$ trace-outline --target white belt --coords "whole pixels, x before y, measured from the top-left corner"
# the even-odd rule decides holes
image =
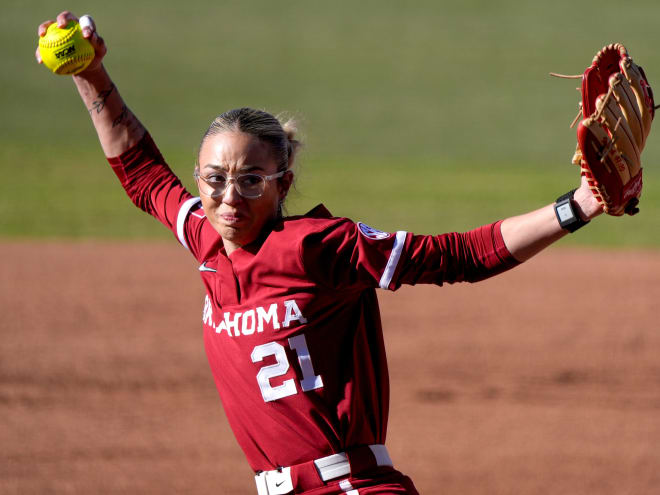
[[[293,491],[293,484],[291,474],[291,467],[287,467],[279,469],[261,472],[254,477],[257,485],[258,495],[282,495]],[[341,477],[351,475],[351,470],[348,455],[343,452],[318,459],[313,461],[319,473],[320,478],[325,482]],[[394,467],[385,445],[377,444],[368,446],[375,458],[377,466],[385,466]]]

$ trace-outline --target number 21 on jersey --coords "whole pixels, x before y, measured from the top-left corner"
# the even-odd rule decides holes
[[[257,379],[264,401],[269,402],[297,394],[298,390],[294,379],[286,379],[279,385],[272,385],[270,380],[284,375],[288,372],[290,365],[284,346],[276,342],[271,342],[254,347],[251,356],[252,363],[261,362],[266,356],[274,356],[276,360],[275,364],[263,366],[257,374]],[[321,376],[315,374],[304,333],[288,339],[289,347],[297,354],[298,362],[302,375],[300,386],[303,392],[323,388],[323,382]]]

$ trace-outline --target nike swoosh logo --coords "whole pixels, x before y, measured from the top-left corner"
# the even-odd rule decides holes
[[[202,272],[217,272],[217,270],[206,266],[206,261],[199,266],[199,271]]]
[[[279,487],[283,484],[284,484],[285,481],[283,481],[279,483],[275,483],[276,488],[277,487]]]

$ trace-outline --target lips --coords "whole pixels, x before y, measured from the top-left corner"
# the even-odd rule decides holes
[[[232,225],[237,224],[241,222],[245,219],[245,216],[237,212],[233,212],[231,213],[223,213],[219,215],[221,220],[228,225]]]

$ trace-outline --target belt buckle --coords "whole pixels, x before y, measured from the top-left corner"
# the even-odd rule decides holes
[[[351,470],[347,454],[342,452],[342,453],[335,454],[313,461],[316,467],[322,480],[325,482],[331,480],[344,476],[350,475]]]

